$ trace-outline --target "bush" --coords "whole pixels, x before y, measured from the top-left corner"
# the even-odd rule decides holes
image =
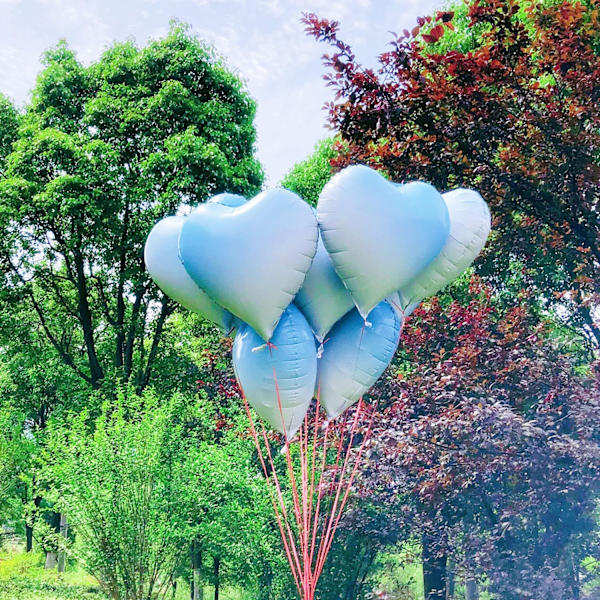
[[[46,459],[51,484],[56,494],[56,507],[66,513],[77,537],[74,552],[88,572],[98,579],[109,596],[116,599],[138,600],[164,597],[171,583],[185,533],[185,514],[182,508],[181,495],[189,477],[181,428],[171,422],[177,399],[160,405],[154,394],[147,392],[140,396],[122,390],[115,401],[105,404],[91,433],[85,412],[72,420],[68,426],[51,430]]]

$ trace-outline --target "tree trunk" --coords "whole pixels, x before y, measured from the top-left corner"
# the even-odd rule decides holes
[[[479,600],[479,595],[478,586],[476,580],[472,578],[470,578],[465,581],[465,600]]]
[[[273,573],[271,568],[268,564],[264,564],[261,574],[259,578],[259,594],[257,600],[269,600],[271,597],[271,592],[273,581]]]
[[[52,539],[45,549],[46,554],[45,565],[45,569],[53,569],[57,567],[58,549],[55,539]],[[58,534],[60,530],[61,514],[52,511],[49,515],[49,526],[51,527],[52,531]]]
[[[448,558],[447,569],[447,592],[446,596],[447,600],[453,600],[455,592],[455,582],[456,576],[454,566],[454,561],[450,558]]]
[[[63,547],[59,549],[58,556],[58,573],[65,573],[66,563],[66,542],[68,535],[68,524],[65,513],[60,513],[60,523],[59,528],[61,536],[65,539]]]
[[[214,557],[213,561],[214,577],[214,600],[219,600],[219,589],[220,583],[219,578],[220,558]]]
[[[573,600],[580,600],[580,579],[579,568],[578,563],[574,556],[572,552],[569,554],[569,558],[571,570],[571,588]]]
[[[102,380],[104,376],[103,370],[101,366],[96,352],[92,314],[89,304],[87,284],[84,267],[84,261],[80,250],[76,248],[73,250],[76,274],[76,284],[78,295],[78,313],[83,332],[83,337],[87,354],[91,380],[93,388],[98,388],[100,380]]]
[[[156,357],[165,321],[170,312],[169,300],[167,296],[163,296],[161,311],[157,320],[154,334],[142,381],[138,387],[138,392],[141,392],[148,384],[150,380],[153,364]]]
[[[46,570],[50,570],[56,568],[57,564],[57,552],[55,551],[47,551],[46,553],[45,564],[45,568]]]
[[[202,561],[200,545],[198,541],[194,541],[192,544],[191,554],[192,562],[192,573],[191,592],[190,596],[191,600],[203,600],[203,590],[201,580],[201,575]]]
[[[446,600],[446,577],[447,555],[439,553],[436,549],[432,539],[427,536],[423,536],[423,554],[422,552],[423,570],[424,596],[425,600]]]
[[[33,527],[26,523],[25,527],[26,541],[26,552],[31,552],[33,548]]]
[[[26,540],[26,552],[32,551],[33,547],[33,519],[31,525],[29,525],[26,520],[25,526]],[[41,503],[42,498],[38,496],[33,499],[34,506],[38,509]]]

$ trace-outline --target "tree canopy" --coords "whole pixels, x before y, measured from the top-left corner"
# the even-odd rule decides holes
[[[312,206],[316,206],[319,195],[324,186],[333,174],[333,169],[330,162],[336,157],[336,152],[334,146],[334,140],[330,139],[325,139],[317,144],[313,153],[303,161],[296,164],[281,181],[282,186],[296,193]]]
[[[195,204],[222,190],[252,195],[262,183],[262,171],[254,156],[254,103],[217,55],[177,23],[166,37],[139,49],[132,42],[118,43],[107,49],[99,61],[85,68],[63,41],[48,52],[7,163],[6,174],[0,184],[1,263],[3,278],[3,301],[10,302],[13,315],[19,309],[19,321],[33,331],[39,331],[59,359],[94,389],[112,373],[141,388],[148,384],[167,317],[174,307],[155,289],[143,267],[143,242],[154,221],[186,204]]]
[[[477,0],[468,4],[457,33],[453,23],[455,10],[439,11],[433,16],[419,19],[416,28],[392,37],[390,50],[382,51],[378,70],[363,68],[348,44],[338,37],[339,23],[306,15],[307,32],[331,46],[334,51],[325,57],[326,79],[335,92],[335,100],[328,105],[330,122],[346,146],[334,163],[337,167],[361,161],[388,173],[394,180],[426,179],[442,190],[462,186],[478,188],[493,210],[495,236],[482,268],[500,287],[502,274],[511,269],[520,271],[523,285],[536,289],[539,303],[546,309],[557,308],[556,316],[590,337],[595,348],[600,344],[600,331],[591,308],[598,303],[600,225],[598,219],[598,78],[600,74],[598,2],[531,2],[515,0]]]

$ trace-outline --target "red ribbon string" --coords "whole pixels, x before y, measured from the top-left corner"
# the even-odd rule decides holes
[[[245,409],[250,423],[250,428],[269,490],[276,520],[282,540],[285,553],[301,600],[314,600],[317,583],[321,575],[363,456],[364,450],[371,433],[375,409],[371,410],[367,428],[357,450],[354,444],[359,425],[366,412],[366,406],[361,397],[354,411],[354,416],[349,427],[348,410],[338,423],[326,419],[324,428],[324,413],[321,408],[318,392],[312,425],[307,412],[295,439],[299,455],[295,461],[292,455],[292,443],[287,432],[276,373],[273,368],[275,387],[286,447],[286,464],[293,511],[288,510],[282,485],[277,473],[265,427],[262,423],[259,436],[248,402],[242,392]],[[336,431],[338,438],[334,441],[329,439],[332,431]]]

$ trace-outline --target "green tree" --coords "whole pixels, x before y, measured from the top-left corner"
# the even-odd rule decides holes
[[[255,107],[238,78],[230,73],[218,56],[180,25],[174,24],[167,36],[140,49],[131,42],[115,44],[95,63],[85,68],[63,42],[45,54],[45,69],[40,74],[0,186],[0,261],[3,277],[3,298],[31,330],[41,331],[56,357],[93,389],[117,376],[142,388],[149,383],[165,323],[174,306],[150,282],[144,270],[142,249],[145,237],[156,220],[184,204],[201,202],[211,195],[226,190],[243,194],[254,194],[262,182],[262,170],[253,156],[255,135],[253,124]],[[18,343],[7,329],[8,342]]]
[[[17,137],[18,126],[19,122],[19,116],[16,110],[10,101],[4,95],[0,94],[0,176],[2,176],[5,170],[5,159],[10,152],[13,144]]]
[[[180,549],[185,515],[180,508],[181,492],[189,478],[181,446],[183,442],[180,428],[170,423],[177,400],[161,404],[150,391],[140,397],[122,390],[115,401],[106,403],[99,417],[90,425],[88,412],[84,411],[70,420],[69,424],[49,428],[49,439],[44,455],[43,471],[52,490],[57,507],[68,516],[77,536],[74,552],[88,571],[96,577],[111,598],[133,600],[164,597],[169,589]]]
[[[166,401],[147,388],[140,397],[131,390],[122,389],[115,400],[105,402],[98,418],[90,419],[86,410],[68,420],[49,425],[40,465],[55,508],[67,516],[76,536],[72,551],[90,573],[98,579],[110,597],[116,600],[142,600],[165,597],[177,575],[188,572],[189,552],[194,541],[199,555],[199,572],[194,580],[196,585],[203,582],[214,586],[216,599],[220,585],[227,583],[256,589],[266,566],[272,572],[283,563],[277,531],[273,525],[269,493],[255,463],[253,440],[245,434],[246,423],[232,418],[216,440],[214,435],[220,431],[219,408],[202,393],[200,400],[177,393]]]
[[[188,495],[188,507],[192,561],[192,591],[201,581],[215,586],[215,595],[222,584],[239,585],[252,592],[257,600],[273,600],[293,596],[295,588],[283,552],[279,531],[274,518],[269,488],[266,484],[235,378],[231,361],[231,339],[221,337],[203,321],[192,314],[181,317],[179,324],[189,332],[180,346],[182,352],[197,368],[197,382],[199,397],[187,418],[188,435],[195,439],[188,452],[190,464],[197,477]],[[280,456],[281,477],[285,481],[285,460]],[[185,576],[190,576],[188,569],[184,568]]]
[[[0,411],[0,510],[4,513],[9,510],[11,499],[19,493],[23,478],[29,467],[31,452],[30,448],[31,442],[23,434],[23,417],[19,411],[10,406],[1,406]]]
[[[27,455],[27,459],[18,461],[12,473],[12,481],[18,481],[18,485],[9,485],[11,512],[2,512],[2,522],[11,521],[20,530],[24,527],[27,551],[33,549],[34,533],[33,529],[42,503],[43,490],[39,485],[39,475],[36,471],[36,457],[43,443],[44,430],[50,418],[59,419],[69,410],[78,410],[90,404],[88,385],[75,372],[62,362],[48,342],[43,332],[32,326],[28,307],[18,301],[8,302],[9,295],[5,289],[3,313],[0,319],[0,336],[3,340],[0,350],[0,413],[4,413],[10,421],[12,427],[19,427],[19,436],[15,431],[13,438],[28,441],[21,448]]]
[[[296,164],[282,180],[281,185],[297,194],[312,206],[316,206],[320,192],[331,177],[333,173],[333,169],[331,165],[331,160],[337,156],[336,145],[333,139],[329,138],[321,141],[316,145],[312,154],[304,160]]]
[[[274,521],[269,491],[254,459],[254,446],[250,435],[241,436],[248,424],[243,420],[237,426],[229,429],[219,443],[205,441],[192,445],[188,455],[188,467],[195,476],[187,496],[191,527],[189,539],[195,540],[194,550],[200,553],[203,564],[210,563],[209,568],[203,568],[202,579],[215,587],[215,599],[224,583],[255,590],[265,598],[278,597],[270,595],[277,589],[274,576],[267,576],[279,570],[288,571],[282,552],[278,531]],[[209,421],[213,428],[217,422],[215,413],[204,406],[201,417]]]

